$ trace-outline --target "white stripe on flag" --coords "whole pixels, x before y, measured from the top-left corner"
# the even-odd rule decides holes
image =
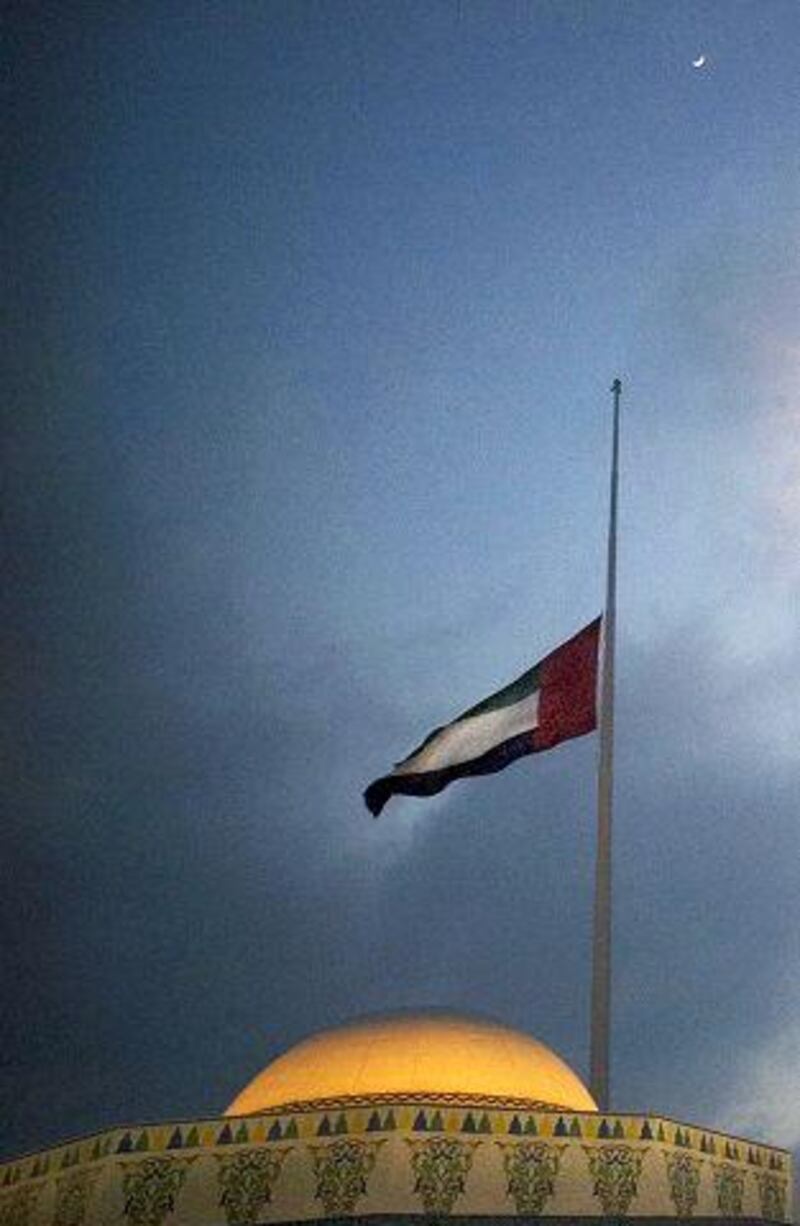
[[[415,774],[435,771],[478,758],[493,748],[526,731],[532,731],[538,726],[539,690],[515,704],[458,721],[445,727],[431,742],[411,758],[405,761],[391,772],[395,775]]]

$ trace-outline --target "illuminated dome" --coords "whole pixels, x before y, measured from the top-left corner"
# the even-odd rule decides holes
[[[261,1071],[230,1104],[225,1115],[243,1115],[280,1108],[397,1099],[440,1099],[464,1102],[549,1106],[578,1111],[595,1111],[597,1106],[583,1083],[558,1055],[526,1034],[489,1021],[448,1014],[413,1014],[362,1020],[316,1034],[293,1047]]]

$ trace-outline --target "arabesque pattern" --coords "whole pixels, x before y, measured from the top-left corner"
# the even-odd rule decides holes
[[[38,1197],[42,1189],[40,1184],[18,1186],[0,1198],[0,1226],[28,1226],[35,1208]]]
[[[378,1151],[383,1142],[347,1138],[336,1141],[328,1145],[311,1147],[316,1184],[315,1197],[322,1202],[326,1215],[333,1217],[351,1213],[362,1198],[367,1195],[369,1177],[377,1160]]]
[[[458,1198],[464,1194],[468,1174],[471,1168],[475,1151],[482,1142],[476,1141],[465,1141],[441,1136],[420,1140],[407,1139],[406,1143],[410,1148],[414,1181],[413,1190],[421,1199],[426,1214],[450,1214]]]
[[[273,1189],[279,1177],[285,1160],[292,1148],[246,1149],[217,1157],[218,1168],[217,1173],[220,1192],[219,1203],[223,1209],[229,1226],[242,1226],[257,1221],[264,1206],[270,1203]]]
[[[92,1190],[100,1174],[99,1168],[78,1168],[58,1177],[56,1181],[55,1206],[52,1226],[83,1226],[87,1216]]]
[[[643,1161],[647,1150],[626,1145],[584,1146],[593,1182],[593,1192],[600,1202],[605,1216],[626,1216],[632,1202],[637,1196]]]
[[[775,1222],[782,1222],[786,1220],[787,1181],[772,1171],[756,1171],[755,1176],[758,1190],[761,1215],[766,1221]]]
[[[556,1180],[562,1156],[568,1146],[549,1144],[542,1142],[521,1142],[516,1144],[497,1142],[502,1151],[508,1194],[514,1201],[516,1212],[521,1215],[539,1215],[548,1201],[552,1198],[555,1192]]]
[[[678,1216],[682,1218],[691,1217],[697,1204],[700,1179],[701,1163],[700,1159],[686,1153],[677,1152],[664,1154],[671,1199]]]
[[[123,1164],[124,1214],[133,1226],[162,1226],[168,1215],[174,1213],[178,1197],[185,1181],[193,1158],[170,1159],[149,1157],[137,1162]]]
[[[744,1172],[729,1162],[712,1164],[714,1186],[716,1194],[717,1205],[720,1215],[727,1218],[742,1217],[745,1186],[745,1179]]]

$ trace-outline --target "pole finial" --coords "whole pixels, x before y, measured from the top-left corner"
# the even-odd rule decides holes
[[[621,392],[622,388],[621,380],[619,378],[615,378],[610,390],[612,391],[612,393],[618,394]]]

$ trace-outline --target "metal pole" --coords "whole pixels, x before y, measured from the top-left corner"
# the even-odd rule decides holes
[[[598,778],[598,808],[591,1008],[590,1079],[591,1090],[600,1111],[610,1109],[610,1072],[611,925],[613,758],[614,690],[614,651],[615,643],[617,522],[620,380],[615,379],[611,389],[613,396],[613,431],[608,542],[606,606],[603,627],[603,657],[601,679]]]

